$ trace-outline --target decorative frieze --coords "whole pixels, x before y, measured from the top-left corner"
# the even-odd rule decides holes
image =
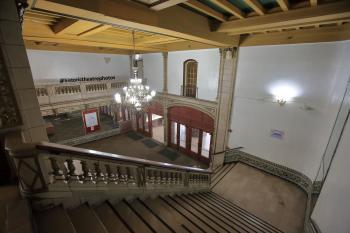
[[[311,191],[312,187],[312,181],[305,175],[297,171],[281,165],[271,162],[241,151],[233,149],[226,151],[225,158],[225,163],[232,162],[241,162],[261,170],[289,181],[297,185],[303,189],[308,195]]]

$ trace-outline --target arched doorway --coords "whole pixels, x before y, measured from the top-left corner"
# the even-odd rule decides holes
[[[136,117],[136,119],[137,131],[149,137],[151,137],[155,140],[159,142],[164,143],[164,127],[163,123],[164,121],[163,106],[158,102],[154,101],[146,108],[141,112],[137,112]]]
[[[168,109],[168,145],[173,148],[178,150],[196,159],[206,163],[210,163],[211,145],[212,137],[214,130],[214,119],[208,115],[200,111],[193,108],[181,106],[176,106]]]

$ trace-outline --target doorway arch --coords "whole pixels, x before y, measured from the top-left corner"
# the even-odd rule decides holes
[[[211,149],[213,132],[214,132],[214,119],[210,116],[203,112],[193,108],[184,106],[174,106],[169,108],[168,109],[168,145],[173,148],[198,160],[206,163],[210,162]]]

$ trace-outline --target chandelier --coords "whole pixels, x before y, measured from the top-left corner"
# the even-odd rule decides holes
[[[149,86],[143,84],[145,83],[143,79],[138,77],[138,66],[137,62],[139,58],[139,54],[135,54],[135,40],[134,31],[132,32],[134,49],[133,58],[133,68],[132,66],[133,73],[133,77],[130,78],[128,86],[123,87],[123,92],[122,94],[118,93],[116,93],[114,97],[116,102],[119,103],[123,103],[132,106],[138,111],[142,110],[152,99],[156,94],[155,90],[150,90]]]

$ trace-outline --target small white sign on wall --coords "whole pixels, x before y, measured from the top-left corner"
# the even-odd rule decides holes
[[[281,140],[283,140],[285,133],[284,131],[273,129],[271,129],[270,133],[270,137],[275,138]]]

